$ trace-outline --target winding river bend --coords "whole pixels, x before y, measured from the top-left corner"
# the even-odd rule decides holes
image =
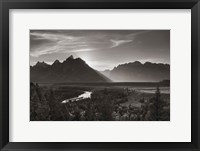
[[[62,101],[62,103],[68,103],[69,101],[74,102],[75,101],[79,101],[87,98],[91,98],[91,96],[92,92],[88,91],[85,91],[85,92],[77,97],[72,98],[68,99]]]
[[[83,91],[85,92],[77,97],[70,98],[62,101],[61,103],[67,103],[71,101],[71,102],[80,101],[87,98],[91,98],[91,96],[92,92],[88,91]],[[156,92],[156,88],[154,87],[129,87],[130,90],[133,90],[144,93],[150,93],[152,94]],[[170,94],[170,88],[168,87],[160,87],[160,92],[163,94]]]

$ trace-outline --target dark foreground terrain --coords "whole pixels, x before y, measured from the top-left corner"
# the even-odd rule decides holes
[[[30,120],[33,121],[170,121],[170,100],[169,85],[166,85],[166,83],[100,83],[75,83],[55,84],[41,83],[39,84],[35,83],[31,83],[30,86]]]

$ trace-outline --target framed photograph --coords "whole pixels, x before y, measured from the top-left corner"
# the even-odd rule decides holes
[[[162,1],[150,0],[118,0],[77,1],[63,0],[1,0],[0,5],[0,33],[1,37],[0,44],[0,78],[1,87],[0,110],[0,133],[0,147],[2,151],[13,150],[109,150],[156,150],[200,150],[199,110],[200,106],[198,93],[199,85],[199,20],[200,4],[198,0],[185,0],[177,1],[166,0]]]

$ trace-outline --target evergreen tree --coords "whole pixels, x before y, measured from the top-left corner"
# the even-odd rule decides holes
[[[158,86],[155,94],[156,95],[155,98],[154,107],[155,105],[155,120],[158,121],[159,121],[160,117],[160,113],[161,103],[160,94],[160,90]]]
[[[150,104],[149,102],[147,109],[148,107],[146,114],[145,113],[145,117],[144,119],[148,121],[159,121],[160,119],[161,109],[161,105],[160,90],[158,86],[155,93],[155,97],[154,97],[150,99]]]

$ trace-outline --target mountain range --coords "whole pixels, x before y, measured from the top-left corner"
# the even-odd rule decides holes
[[[51,65],[48,64],[44,62],[37,62],[37,64],[33,66],[30,67],[30,78],[31,82],[111,82],[111,80],[99,72],[95,70],[88,65],[86,64],[87,63],[80,58],[73,59],[75,58],[73,56],[69,56],[65,61],[61,62],[58,60],[57,60]]]
[[[122,64],[119,65],[112,70],[107,70],[100,72],[112,80],[116,82],[158,82],[164,80],[169,80],[170,78],[170,66],[169,64],[155,63],[147,62],[143,64],[141,62],[137,61],[133,62]]]
[[[31,82],[56,82],[54,83],[61,82],[158,82],[164,80],[169,80],[170,78],[170,66],[169,64],[155,63],[147,62],[143,64],[138,61],[122,64],[119,65],[111,70],[107,70],[103,71],[100,72],[90,67],[85,61],[80,58],[75,58],[72,55],[62,62],[56,59],[52,65],[50,65],[44,62],[38,62],[33,66],[30,67],[30,78]]]

